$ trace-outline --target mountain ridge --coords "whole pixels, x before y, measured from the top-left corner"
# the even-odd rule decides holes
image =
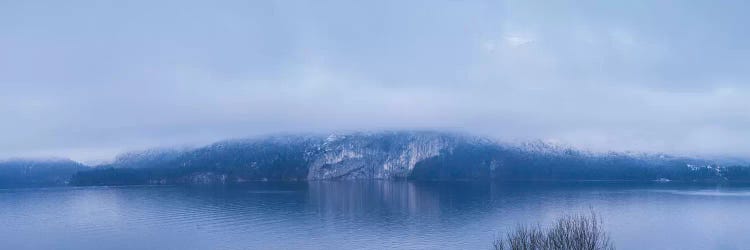
[[[489,138],[460,133],[435,131],[383,131],[322,134],[289,134],[220,141],[206,146],[185,150],[174,150],[144,151],[140,154],[131,152],[117,157],[113,163],[98,166],[92,171],[80,173],[74,176],[74,183],[81,185],[107,184],[112,181],[101,180],[103,175],[115,180],[119,173],[130,176],[130,180],[120,182],[137,184],[186,183],[215,183],[274,180],[294,181],[309,180],[376,179],[453,180],[459,179],[550,180],[644,180],[667,179],[690,181],[750,180],[750,175],[746,176],[746,168],[735,166],[723,166],[717,161],[660,154],[638,154],[618,152],[598,153],[576,149],[570,146],[534,141],[518,144],[503,143]]]
[[[687,181],[750,181],[750,165],[738,159],[721,160],[658,154],[613,151],[599,152],[580,150],[568,145],[537,140],[515,143],[506,143],[485,137],[456,132],[400,130],[392,131],[303,134],[282,134],[225,140],[199,147],[159,148],[127,152],[119,155],[110,162],[91,167],[65,158],[24,159],[20,158],[0,160],[0,185],[116,185],[206,183],[229,183],[251,181],[301,181],[375,179],[446,180],[619,180],[638,181],[664,180]]]
[[[66,158],[53,157],[51,158],[13,158],[0,160],[0,187],[9,186],[61,186],[69,184],[71,177],[78,172],[90,169],[88,166]]]

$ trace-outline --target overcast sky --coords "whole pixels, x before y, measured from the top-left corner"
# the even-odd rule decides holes
[[[59,156],[85,161],[108,159],[121,151],[171,145],[199,145],[223,139],[281,132],[399,129],[437,129],[458,130],[509,140],[541,139],[569,144],[586,149],[750,156],[750,18],[748,1],[413,1],[97,1],[9,0],[0,2],[0,158]]]

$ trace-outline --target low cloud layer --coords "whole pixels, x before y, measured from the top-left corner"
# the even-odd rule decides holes
[[[687,154],[750,156],[750,90],[749,81],[750,42],[742,24],[747,23],[745,2],[692,3],[614,2],[580,2],[476,1],[380,1],[367,3],[345,1],[305,2],[269,1],[265,2],[227,1],[220,3],[181,1],[165,2],[31,1],[0,2],[0,158],[11,157],[65,156],[84,161],[106,159],[122,151],[160,146],[204,144],[222,139],[282,132],[313,132],[343,130],[414,129],[458,130],[509,140],[544,139],[592,150],[625,150]]]

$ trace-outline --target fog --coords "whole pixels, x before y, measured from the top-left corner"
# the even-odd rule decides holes
[[[0,158],[61,156],[83,161],[106,160],[123,151],[153,147],[205,144],[223,139],[277,133],[410,129],[427,129],[461,131],[509,141],[539,139],[596,151],[621,150],[683,154],[750,156],[750,70],[750,40],[745,26],[750,20],[746,1],[693,2],[609,1],[380,1],[65,1],[0,1]]]

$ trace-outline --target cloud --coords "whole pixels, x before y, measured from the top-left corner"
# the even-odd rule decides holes
[[[127,6],[94,5],[86,2],[57,6],[44,0],[38,0],[39,6],[32,8],[5,2],[0,7],[0,96],[0,158],[18,156],[69,156],[79,160],[109,158],[118,152],[149,147],[208,143],[222,139],[281,132],[426,128],[460,130],[507,140],[544,139],[600,151],[625,150],[704,154],[729,154],[747,156],[750,121],[747,106],[749,98],[746,44],[750,44],[741,23],[747,17],[731,8],[700,20],[694,18],[707,7],[684,3],[679,13],[673,7],[651,2],[645,12],[636,7],[611,3],[556,3],[551,6],[520,2],[491,3],[454,1],[427,4],[384,2],[369,5],[307,2],[248,3],[240,1],[217,5],[199,1],[183,1],[184,8],[174,13],[173,6],[136,0]]]
[[[509,35],[504,37],[505,42],[510,46],[513,47],[523,46],[528,44],[534,42],[535,40],[529,37],[520,35]]]

